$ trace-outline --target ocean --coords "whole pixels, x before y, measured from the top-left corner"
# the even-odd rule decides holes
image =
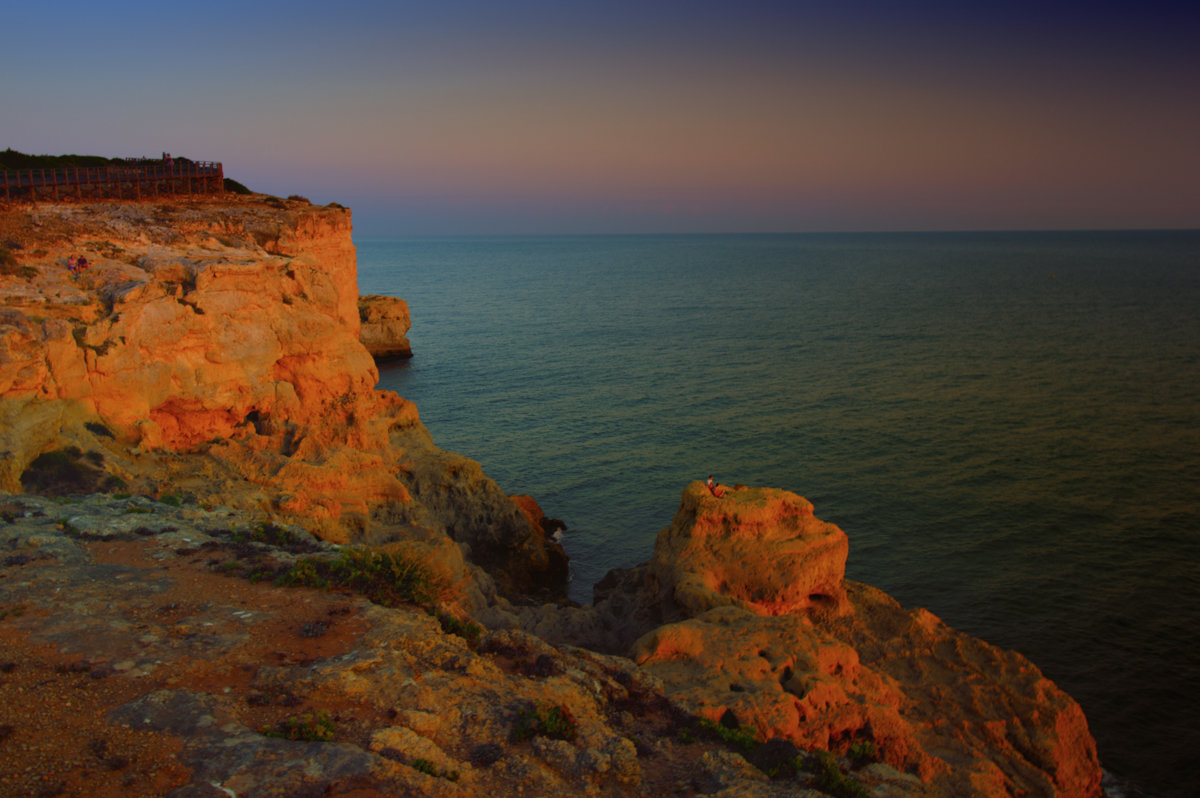
[[[380,385],[415,402],[437,445],[478,460],[505,491],[533,494],[548,515],[565,521],[574,599],[589,603],[592,585],[610,569],[645,562],[688,482],[714,474],[720,482],[784,488],[812,500],[819,518],[838,524],[850,537],[847,577],[881,587],[908,608],[925,607],[956,628],[1027,656],[1084,707],[1115,796],[1192,796],[1200,784],[1200,362],[1200,232],[1024,232],[1003,233],[357,238],[360,292],[402,296],[411,306],[413,359],[381,368]]]

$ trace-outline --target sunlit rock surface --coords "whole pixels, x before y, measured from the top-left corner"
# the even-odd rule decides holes
[[[187,492],[204,501],[260,508],[278,517],[302,521],[332,542],[373,542],[447,534],[492,575],[477,582],[476,604],[495,590],[563,595],[561,551],[471,460],[436,448],[412,404],[393,393],[375,390],[378,377],[373,358],[359,340],[361,322],[350,210],[271,198],[225,196],[206,200],[44,204],[8,209],[0,225],[23,269],[0,282],[0,489],[21,490],[21,476],[39,454],[71,445],[99,454],[106,472],[137,493]],[[399,324],[407,308],[398,300],[371,304],[366,316]],[[91,266],[77,276],[66,269],[68,255],[85,256]]]

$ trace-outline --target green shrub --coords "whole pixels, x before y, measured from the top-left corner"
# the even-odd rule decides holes
[[[312,553],[322,548],[313,541],[311,535],[300,535],[270,521],[260,521],[250,528],[249,540],[262,543],[293,553]]]
[[[463,620],[444,612],[437,612],[436,616],[444,632],[460,636],[473,646],[478,642],[483,630],[480,625],[468,620]]]
[[[329,581],[320,574],[316,565],[318,561],[310,559],[298,560],[288,571],[276,580],[276,585],[292,587],[307,587],[328,590],[331,586]]]
[[[511,736],[514,741],[520,741],[536,736],[569,741],[574,739],[577,733],[575,720],[565,706],[546,703],[539,703],[526,708],[517,716]]]
[[[831,753],[824,751],[817,751],[815,755],[815,763],[818,780],[817,788],[835,798],[870,798],[870,794],[865,787],[849,778],[841,770],[836,759]]]
[[[700,719],[698,726],[710,736],[720,740],[728,745],[747,751],[751,751],[760,746],[761,742],[753,733],[741,728],[731,728],[707,719]]]
[[[71,154],[54,156],[48,155],[29,155],[9,148],[0,153],[0,169],[13,170],[37,168],[54,168],[100,166],[108,165],[115,162],[120,163],[119,159],[111,159],[107,157]]]
[[[333,740],[335,735],[336,725],[328,713],[322,710],[289,717],[274,727],[263,727],[260,731],[264,736],[280,738],[296,741],[325,742]]]
[[[223,178],[224,191],[242,195],[248,195],[254,193],[244,185],[237,181],[230,178]]]
[[[870,763],[878,760],[878,752],[877,747],[874,742],[868,741],[863,741],[852,744],[848,750],[847,755],[856,769]]]
[[[335,560],[309,558],[299,561],[277,581],[281,585],[348,589],[364,596],[374,603],[389,607],[404,603],[425,605],[447,597],[451,591],[450,581],[418,559],[399,552],[374,550],[356,547],[343,549]]]
[[[457,781],[459,777],[458,773],[452,770],[448,771],[439,771],[435,765],[429,760],[422,758],[417,758],[412,761],[411,766],[418,771],[437,778],[442,778],[451,781]]]

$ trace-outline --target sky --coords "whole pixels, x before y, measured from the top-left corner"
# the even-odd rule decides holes
[[[173,155],[223,162],[225,174],[256,191],[350,206],[359,235],[389,235],[1200,228],[1200,4],[1027,2],[691,0],[399,0],[158,2],[7,0],[0,60],[0,146],[34,154]]]

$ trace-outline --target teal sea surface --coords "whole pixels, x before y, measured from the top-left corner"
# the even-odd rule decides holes
[[[607,569],[645,562],[688,482],[714,474],[721,482],[784,488],[809,498],[820,518],[840,525],[850,537],[847,577],[882,588],[909,608],[925,607],[958,629],[1025,655],[1082,704],[1115,795],[1192,796],[1200,783],[1200,345],[1200,232],[991,233],[357,239],[360,292],[400,296],[411,304],[413,360],[381,367],[380,385],[414,401],[438,446],[475,458],[508,493],[532,493],[549,516],[563,519],[573,572],[572,597],[585,603]]]

